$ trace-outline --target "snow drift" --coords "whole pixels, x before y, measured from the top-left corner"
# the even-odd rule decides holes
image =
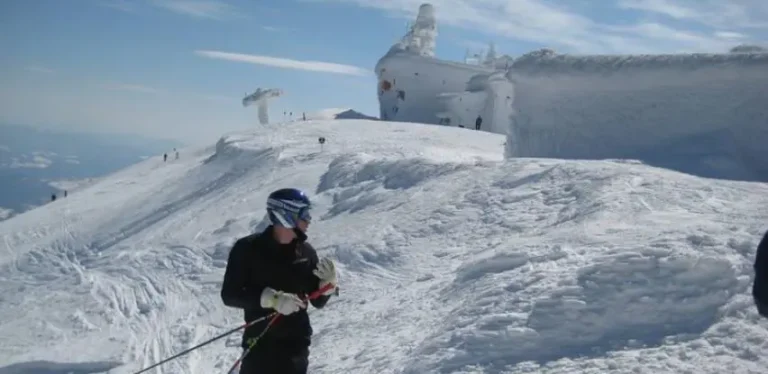
[[[130,373],[240,324],[241,312],[221,305],[219,289],[228,252],[235,239],[263,225],[265,197],[274,189],[292,185],[310,191],[317,208],[309,235],[320,256],[331,256],[340,268],[342,294],[321,311],[309,311],[315,327],[311,369],[312,373],[681,373],[755,373],[768,366],[768,331],[761,322],[748,295],[754,249],[768,219],[768,188],[766,184],[705,179],[625,161],[502,160],[504,136],[464,129],[377,121],[342,120],[267,125],[264,132],[229,134],[216,144],[167,163],[156,157],[92,183],[55,202],[0,223],[0,364],[0,374],[19,370]],[[163,372],[216,372],[224,370],[239,354],[237,335],[163,366]],[[318,137],[328,139],[321,150]]]

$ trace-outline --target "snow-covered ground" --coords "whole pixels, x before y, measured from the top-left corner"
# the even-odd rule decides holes
[[[172,164],[155,157],[94,182],[68,197],[0,223],[0,363],[36,373],[130,373],[241,324],[241,311],[224,307],[219,299],[220,281],[232,241],[262,225],[264,200],[270,191],[287,185],[310,191],[317,206],[309,237],[321,256],[330,256],[339,264],[341,294],[320,311],[310,311],[316,332],[312,350],[311,373],[760,373],[768,366],[768,325],[756,315],[749,293],[755,247],[768,221],[768,184],[705,179],[625,161],[502,160],[505,137],[479,131],[406,123],[347,120],[268,125],[257,133],[230,134],[213,146],[190,152]],[[156,373],[223,373],[240,352],[236,335],[166,365]],[[322,151],[317,138],[328,139]],[[0,373],[20,372],[0,367]]]
[[[49,185],[59,190],[66,190],[70,193],[76,190],[81,189],[96,182],[99,178],[84,178],[82,179],[66,179],[49,182]]]

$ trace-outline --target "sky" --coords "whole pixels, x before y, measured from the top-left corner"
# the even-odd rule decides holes
[[[421,0],[0,0],[0,123],[39,126],[82,131],[126,133],[179,140],[189,144],[212,144],[224,133],[259,126],[255,107],[243,108],[241,98],[259,88],[279,88],[285,93],[270,103],[271,121],[281,120],[285,111],[313,113],[327,108],[351,108],[377,117],[376,78],[371,71],[380,57],[404,34],[407,22],[415,17]],[[438,21],[437,57],[461,61],[467,51],[478,53],[494,41],[498,53],[516,56],[544,46],[562,53],[592,54],[696,52],[723,52],[740,43],[768,45],[768,0],[433,0]]]

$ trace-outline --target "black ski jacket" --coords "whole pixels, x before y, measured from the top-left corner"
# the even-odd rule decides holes
[[[273,238],[271,225],[262,232],[238,239],[230,252],[221,291],[221,297],[224,304],[228,306],[243,309],[245,321],[249,322],[272,313],[274,309],[263,309],[260,304],[260,296],[265,287],[305,297],[319,288],[319,279],[312,273],[318,262],[317,253],[309,243],[293,243],[281,246]],[[312,329],[306,308],[295,313],[282,317],[258,342],[254,350],[278,348],[283,352],[290,349],[299,352],[306,350],[311,343]],[[249,339],[258,336],[268,323],[268,319],[245,329],[242,344],[246,348]],[[322,296],[310,302],[316,308],[323,308],[331,296]]]
[[[764,317],[768,318],[768,232],[766,232],[758,247],[754,267],[755,275],[752,293],[759,313]]]

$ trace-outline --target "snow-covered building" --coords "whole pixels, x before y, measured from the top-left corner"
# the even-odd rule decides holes
[[[478,117],[483,119],[479,130],[508,135],[506,154],[510,157],[549,157],[590,159],[613,158],[634,158],[662,166],[721,176],[725,173],[733,178],[768,180],[768,160],[761,156],[768,130],[768,55],[765,49],[750,47],[710,54],[630,55],[567,55],[548,49],[540,49],[515,58],[498,55],[493,45],[484,56],[474,56],[473,63],[440,60],[434,56],[437,18],[433,6],[426,4],[421,7],[417,20],[399,43],[393,46],[376,64],[380,117],[384,120],[458,126],[475,129]]]

